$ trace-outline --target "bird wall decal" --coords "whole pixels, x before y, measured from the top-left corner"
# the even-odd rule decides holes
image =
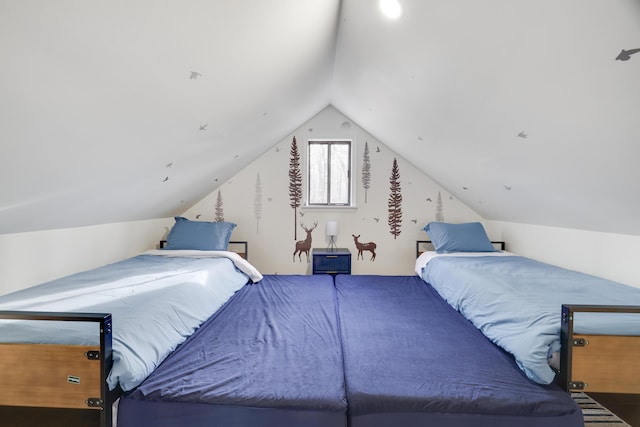
[[[203,131],[206,130],[207,130],[207,128],[208,124],[206,123],[202,125],[200,125],[199,130]]]
[[[190,79],[194,79],[194,80],[201,76],[202,76],[202,74],[195,71],[191,71],[190,74]]]
[[[636,49],[625,50],[621,50],[620,54],[616,57],[616,60],[626,61],[630,59],[630,55],[640,52],[640,48],[636,48]]]
[[[519,132],[517,136],[521,138],[525,139],[529,136],[523,131],[522,131],[520,132]]]

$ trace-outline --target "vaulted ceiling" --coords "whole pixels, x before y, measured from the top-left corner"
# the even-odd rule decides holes
[[[404,13],[396,21],[384,17],[375,0],[55,0],[0,0],[0,234],[166,217],[181,213],[328,105],[335,107],[487,219],[640,235],[640,137],[640,0],[482,0],[400,0]]]

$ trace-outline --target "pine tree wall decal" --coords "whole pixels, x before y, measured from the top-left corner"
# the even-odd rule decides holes
[[[259,172],[256,177],[255,189],[254,202],[254,216],[256,220],[256,233],[259,234],[259,223],[261,218],[262,210],[262,191],[260,175]]]
[[[362,168],[362,185],[365,190],[365,203],[367,203],[367,190],[370,188],[371,170],[370,158],[369,153],[368,142],[365,142],[365,146],[364,150]]]
[[[388,224],[390,228],[390,232],[394,237],[395,240],[401,232],[402,214],[402,200],[399,169],[396,158],[394,158],[390,180],[390,194],[388,202]]]
[[[442,201],[441,194],[440,190],[438,193],[437,200],[435,218],[435,220],[440,222],[444,222],[443,206]]]
[[[218,190],[217,198],[215,206],[215,221],[218,222],[224,222],[223,206],[223,202],[220,190]]]
[[[302,177],[300,169],[300,156],[299,154],[295,136],[294,135],[291,147],[290,154],[289,181],[289,189],[290,205],[294,210],[294,240],[297,240],[297,208],[301,206],[302,192]]]

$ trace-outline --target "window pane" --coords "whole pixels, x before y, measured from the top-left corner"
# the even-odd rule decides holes
[[[328,174],[328,144],[309,143],[309,204],[324,204],[328,203],[328,188],[327,184]]]
[[[343,143],[334,143],[331,146],[330,172],[331,170],[330,193],[330,199],[329,203],[334,204],[349,204],[349,167],[350,163],[349,154],[349,144]]]
[[[350,167],[351,163],[350,153],[351,141],[316,141],[308,141],[308,204],[313,205],[350,205],[351,201]]]

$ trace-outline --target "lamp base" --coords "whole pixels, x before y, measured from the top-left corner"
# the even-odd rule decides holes
[[[330,236],[329,247],[328,245],[327,249],[332,251],[336,251],[337,249],[334,238],[334,236]]]

